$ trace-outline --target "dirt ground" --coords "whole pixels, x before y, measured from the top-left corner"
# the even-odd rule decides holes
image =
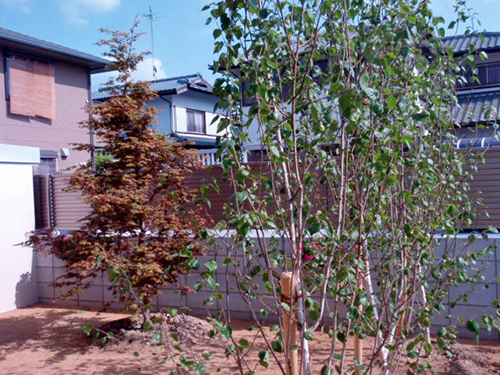
[[[176,351],[171,347],[144,343],[143,338],[129,338],[118,343],[101,347],[94,344],[79,329],[86,324],[97,326],[129,316],[122,313],[87,311],[75,308],[57,308],[47,305],[37,305],[0,314],[0,375],[40,375],[119,374],[123,375],[142,374],[168,374],[173,365],[171,361],[161,362],[171,353]],[[478,345],[469,340],[462,340],[452,348],[454,355],[451,360],[441,355],[433,355],[431,361],[438,371],[433,374],[447,375],[464,374],[469,375],[500,374],[500,346],[498,342],[484,341]],[[206,362],[210,369],[205,373],[239,374],[235,361],[224,356],[225,344],[222,339],[210,340],[201,339],[200,333],[194,333],[181,344],[184,350],[183,354],[189,357],[194,355],[201,359],[201,353],[208,351],[213,352],[213,358]],[[257,363],[257,354],[262,347],[262,338],[254,341],[255,349],[248,356],[250,367],[257,374],[275,374],[280,372],[276,365],[266,369]],[[317,332],[311,344],[312,357],[326,357],[330,343],[327,335]],[[252,344],[251,333],[246,329],[251,323],[237,320],[233,334],[238,340],[245,336]],[[313,363],[313,374],[320,374],[321,363]],[[190,326],[200,330],[207,328],[202,321]],[[352,347],[347,349],[352,355]],[[403,365],[399,372],[404,373]],[[268,334],[271,340],[274,334]],[[223,368],[217,373],[219,367]]]

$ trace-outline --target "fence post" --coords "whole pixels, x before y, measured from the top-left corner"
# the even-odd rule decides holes
[[[292,272],[283,272],[281,275],[281,300],[289,306],[289,310],[283,307],[283,338],[285,346],[285,354],[289,354],[289,360],[286,365],[286,371],[287,375],[299,375],[298,366],[298,348],[294,348],[294,351],[289,349],[298,345],[297,334],[297,321],[295,317],[294,308],[295,300],[297,289],[297,276],[293,277]]]

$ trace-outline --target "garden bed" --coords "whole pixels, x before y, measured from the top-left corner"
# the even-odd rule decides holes
[[[47,305],[37,305],[32,307],[20,309],[0,314],[0,373],[12,375],[97,374],[166,374],[173,366],[172,361],[161,362],[177,350],[172,347],[177,344],[184,350],[182,354],[189,358],[203,359],[203,352],[212,352],[213,358],[205,362],[209,369],[206,374],[216,373],[219,366],[221,374],[238,374],[238,369],[233,359],[225,357],[225,340],[221,338],[213,339],[206,338],[204,333],[209,327],[202,321],[195,318],[181,318],[171,322],[165,329],[170,333],[172,327],[181,332],[179,343],[157,346],[154,341],[141,334],[128,334],[115,343],[101,346],[95,344],[79,330],[83,325],[90,324],[100,328],[107,323],[120,319],[127,318],[127,314],[111,312],[102,313],[76,308],[64,308]],[[440,354],[434,354],[431,359],[439,374],[472,374],[476,375],[500,373],[500,344],[495,341],[483,341],[477,346],[473,340],[461,340],[452,348],[453,358],[448,358]],[[238,339],[245,337],[254,347],[247,357],[251,367],[257,374],[275,374],[280,372],[272,362],[268,370],[258,364],[257,354],[263,347],[262,339],[252,340],[256,332],[247,330],[251,323],[243,321],[233,321],[233,335]],[[310,346],[315,358],[328,356],[330,342],[327,335],[317,332]],[[323,364],[313,362],[313,373],[318,374]],[[182,335],[186,329],[194,331],[189,337]],[[402,363],[400,374],[404,372],[406,363]],[[273,338],[276,333],[269,333],[269,338]]]

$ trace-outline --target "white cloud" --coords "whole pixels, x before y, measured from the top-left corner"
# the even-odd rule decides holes
[[[68,22],[83,25],[88,23],[87,17],[95,15],[105,14],[120,6],[121,0],[70,0],[72,1],[64,0],[61,3],[60,7],[62,14],[66,17]]]
[[[163,64],[161,60],[155,58],[154,61],[152,57],[146,57],[142,62],[138,64],[136,71],[132,74],[133,80],[145,80],[147,81],[155,79],[160,79],[167,78],[167,74],[162,68]],[[153,63],[156,70],[156,74],[157,75],[153,76]]]
[[[33,0],[0,0],[0,3],[10,9],[16,9],[21,11],[25,13],[30,13],[34,4]]]
[[[149,81],[155,79],[160,79],[167,78],[167,74],[162,68],[162,62],[158,59],[154,59],[154,64],[156,68],[157,72],[155,77],[153,77],[153,61],[152,57],[147,57],[138,65],[136,71],[132,73],[132,79],[136,81],[142,80],[143,81]],[[92,91],[96,91],[112,77],[115,78],[117,77],[117,71],[107,72],[92,75]]]
[[[104,84],[108,82],[108,81],[111,77],[116,78],[118,73],[114,72],[103,72],[105,73],[92,74],[91,78],[92,90],[94,92],[98,91],[100,87]]]

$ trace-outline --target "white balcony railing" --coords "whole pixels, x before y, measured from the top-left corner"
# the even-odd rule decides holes
[[[198,150],[199,155],[202,162],[202,165],[206,166],[219,165],[221,164],[221,157],[216,157],[216,152],[217,154],[218,149],[214,148],[215,149],[202,149]],[[247,153],[246,150],[243,154],[243,162],[247,164]]]

